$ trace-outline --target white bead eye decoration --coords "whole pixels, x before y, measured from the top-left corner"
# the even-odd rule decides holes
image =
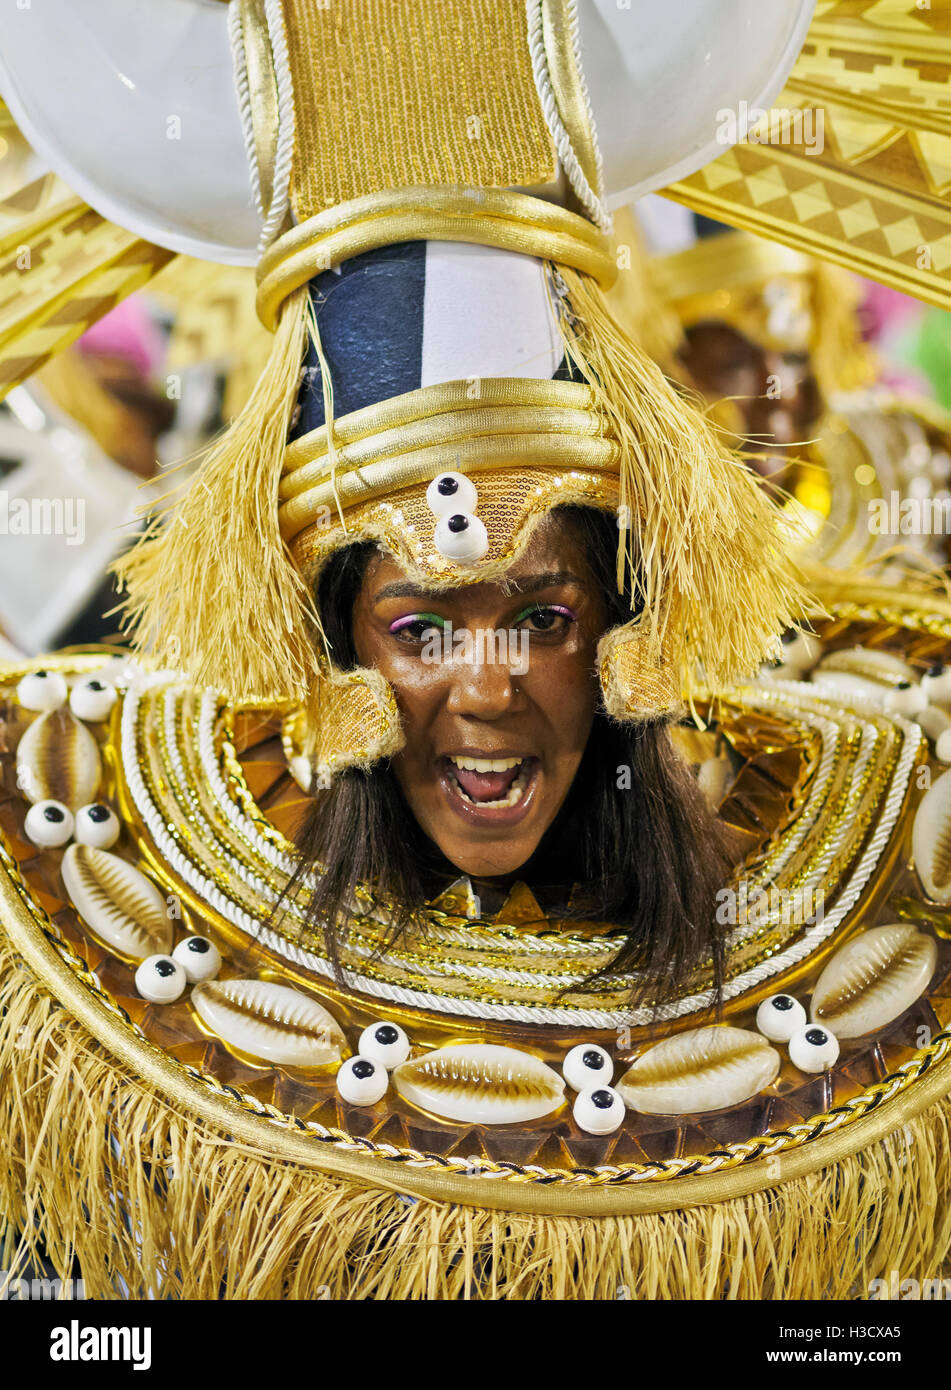
[[[578,1127],[585,1132],[596,1135],[603,1135],[612,1133],[620,1127],[625,1113],[625,1105],[619,1093],[608,1085],[582,1091],[576,1097],[573,1108],[573,1117]]]
[[[172,957],[184,970],[188,983],[192,984],[203,981],[214,979],[219,972],[221,965],[221,956],[216,946],[208,938],[198,935],[192,935],[180,941],[173,950]]]
[[[806,1026],[808,1019],[804,1007],[789,994],[776,994],[763,1001],[759,1006],[756,1016],[756,1027],[768,1040],[780,1042],[788,1042],[792,1036]]]
[[[105,721],[117,701],[117,693],[112,685],[98,677],[90,677],[75,684],[70,691],[69,701],[72,712],[80,719],[96,722]]]
[[[38,712],[48,712],[59,708],[66,702],[68,691],[65,679],[57,672],[38,670],[23,677],[17,685],[17,697],[22,707],[28,710]]]
[[[387,1070],[383,1065],[366,1057],[358,1055],[344,1062],[337,1073],[336,1082],[338,1092],[342,1099],[353,1105],[366,1106],[372,1105],[379,1101],[386,1092],[389,1082]]]
[[[143,960],[136,970],[134,980],[136,989],[141,997],[152,1003],[171,1003],[177,1001],[183,993],[187,983],[185,972],[181,965],[171,957],[166,955],[153,955]]]
[[[566,1081],[576,1091],[584,1091],[601,1086],[609,1086],[613,1078],[614,1064],[609,1054],[602,1047],[592,1044],[581,1044],[571,1049],[566,1055],[562,1067],[562,1071]]]
[[[821,646],[815,635],[805,632],[791,629],[782,635],[782,664],[804,672],[814,665],[821,653]]]
[[[887,691],[884,702],[885,709],[891,712],[911,716],[923,712],[928,703],[928,695],[920,686],[904,681],[897,686]]]
[[[27,814],[25,820],[25,832],[32,843],[40,848],[58,848],[67,843],[73,834],[74,826],[74,816],[64,804],[54,800],[45,800],[33,804]]]
[[[937,704],[946,704],[951,702],[951,667],[939,663],[932,666],[921,678],[921,688],[930,702]]]
[[[74,833],[76,842],[100,849],[110,849],[119,837],[120,827],[118,819],[109,806],[101,802],[95,802],[82,807],[76,812]]]
[[[458,472],[447,472],[437,476],[428,486],[426,496],[429,507],[437,518],[444,518],[456,513],[475,513],[478,502],[478,495],[475,486],[467,476]]]
[[[788,1048],[790,1060],[798,1069],[808,1073],[819,1073],[828,1070],[837,1060],[840,1049],[838,1041],[827,1028],[813,1023],[801,1029],[790,1038]]]
[[[410,1048],[410,1041],[404,1030],[397,1025],[383,1021],[369,1024],[361,1034],[358,1045],[358,1051],[361,1056],[378,1063],[389,1071],[408,1059]]]
[[[456,512],[440,519],[435,529],[434,542],[438,551],[447,558],[464,563],[471,563],[481,558],[488,549],[489,543],[486,528],[480,519],[470,513]]]

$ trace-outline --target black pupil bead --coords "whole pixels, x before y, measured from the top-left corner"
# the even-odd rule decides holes
[[[815,1046],[823,1046],[828,1040],[828,1036],[822,1029],[816,1028],[812,1028],[807,1031],[805,1035],[807,1042]]]
[[[93,805],[89,808],[88,815],[89,819],[95,822],[100,823],[106,821],[109,817],[110,812],[107,806],[98,803]]]
[[[898,683],[897,688],[901,690],[906,690],[911,688],[910,682],[906,681],[902,681]]]
[[[206,939],[199,937],[194,937],[188,940],[188,949],[192,952],[200,954],[208,953],[209,948],[209,943]]]
[[[97,692],[103,691],[105,687],[99,680],[90,680],[88,683],[88,689]]]
[[[594,1070],[601,1070],[603,1067],[603,1060],[600,1053],[593,1050],[588,1050],[583,1055],[582,1060],[584,1065],[588,1068]]]
[[[35,675],[38,678],[45,679],[48,675],[47,671],[43,669],[36,671]]]
[[[779,995],[774,998],[773,1003],[774,1008],[781,1011],[786,1011],[792,1008],[794,1001],[789,995]]]
[[[437,484],[437,491],[443,496],[453,496],[458,490],[458,484],[456,480],[450,477],[442,477]]]
[[[930,667],[927,674],[932,677],[937,677],[943,674],[945,668],[943,664],[937,663]]]
[[[359,1059],[353,1064],[352,1071],[353,1075],[359,1079],[367,1079],[374,1075],[375,1069],[373,1063],[365,1059]]]
[[[450,531],[457,534],[463,532],[468,529],[469,523],[468,519],[462,514],[455,514],[449,518],[447,524]]]
[[[391,1025],[383,1025],[375,1031],[374,1037],[381,1045],[388,1046],[396,1043],[398,1039],[398,1033],[396,1028]]]
[[[162,960],[155,963],[155,973],[161,977],[166,978],[174,974],[175,970],[174,964],[168,960]]]
[[[789,645],[795,641],[798,634],[793,630],[788,630],[783,633],[781,640],[784,645]]]
[[[591,1099],[595,1107],[604,1110],[611,1108],[613,1104],[613,1096],[608,1090],[603,1089],[592,1092]]]
[[[49,806],[44,809],[44,818],[51,823],[61,823],[64,819],[64,814],[60,808],[53,806]]]

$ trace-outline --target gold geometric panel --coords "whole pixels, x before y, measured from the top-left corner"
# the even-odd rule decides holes
[[[833,0],[819,5],[800,57],[769,118],[754,133],[752,143],[740,143],[702,170],[664,190],[665,195],[711,217],[814,254],[944,308],[951,307],[951,125],[951,9],[944,3],[920,11],[911,0]]]
[[[174,255],[107,221],[49,176],[17,192],[0,205],[0,396],[28,377],[128,295],[146,283]]]

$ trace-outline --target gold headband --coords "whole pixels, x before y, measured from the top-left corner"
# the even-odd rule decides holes
[[[257,311],[264,326],[274,331],[284,302],[298,288],[308,283],[315,275],[369,250],[403,241],[438,240],[477,244],[516,252],[580,270],[608,289],[618,273],[607,238],[583,217],[531,195],[497,189],[413,188],[366,195],[308,219],[280,237],[262,258],[258,271]]]
[[[618,470],[618,444],[604,434],[604,419],[595,411],[589,386],[561,380],[482,379],[474,396],[471,382],[454,382],[424,388],[367,408],[334,422],[332,453],[326,425],[291,444],[285,453],[284,474],[279,488],[281,533],[287,542],[316,520],[323,509],[358,504],[427,481],[444,471],[477,472],[528,467],[591,471]]]

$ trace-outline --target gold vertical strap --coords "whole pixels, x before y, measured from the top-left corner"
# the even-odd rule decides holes
[[[292,197],[299,221],[366,194],[393,189],[449,185],[477,188],[532,187],[552,182],[556,169],[555,154],[535,86],[528,43],[524,0],[347,0],[284,0],[288,51],[295,94],[296,138]]]
[[[253,141],[263,208],[265,215],[273,200],[274,186],[274,173],[278,141],[278,98],[273,57],[263,0],[234,0],[238,4],[251,106]]]
[[[575,45],[575,33],[577,18],[575,0],[542,0],[542,27],[551,83],[558,110],[576,156],[590,188],[601,198],[603,192],[597,148],[584,81],[579,65]]]

